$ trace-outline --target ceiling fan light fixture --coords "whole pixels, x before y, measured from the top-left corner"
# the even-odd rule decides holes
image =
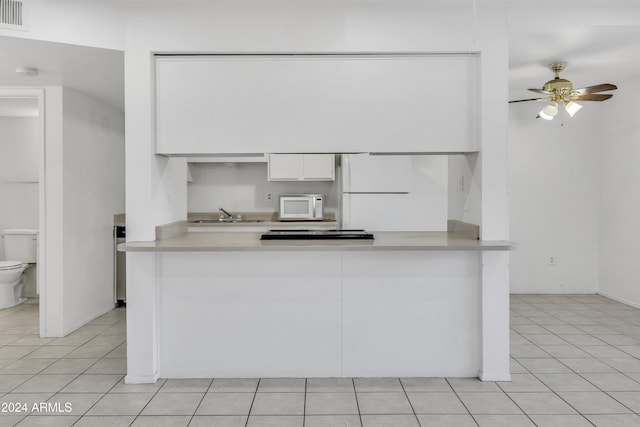
[[[543,107],[539,114],[540,117],[546,120],[552,120],[555,115],[557,115],[558,111],[558,107],[557,102],[553,101],[549,102],[545,107]]]
[[[570,116],[571,117],[573,117],[582,107],[583,106],[573,101],[569,102],[565,104],[565,109]]]
[[[527,89],[530,91],[544,95],[545,97],[532,98],[528,99],[511,100],[509,103],[515,103],[533,101],[551,101],[544,106],[536,118],[542,118],[546,120],[552,120],[558,113],[558,104],[562,103],[569,116],[573,117],[583,106],[573,101],[604,101],[610,99],[613,95],[599,93],[605,91],[616,90],[618,86],[608,83],[604,83],[596,85],[574,89],[571,81],[560,78],[559,73],[565,69],[566,63],[554,63],[547,66],[555,75],[553,79],[545,83],[542,89]]]
[[[538,115],[538,117],[542,118],[546,120],[553,120],[553,116],[548,115],[543,112],[545,111],[540,111]]]

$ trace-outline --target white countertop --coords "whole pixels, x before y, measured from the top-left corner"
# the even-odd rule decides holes
[[[127,242],[118,246],[119,251],[165,252],[240,251],[355,251],[417,250],[438,251],[446,250],[469,251],[478,251],[513,250],[518,246],[514,243],[507,241],[483,241],[466,237],[463,233],[443,232],[373,232],[375,240],[310,240],[260,241],[261,233],[251,232],[236,232],[232,233],[216,232],[198,232],[184,233],[167,239],[148,242]]]

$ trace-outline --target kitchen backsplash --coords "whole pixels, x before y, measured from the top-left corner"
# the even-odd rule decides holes
[[[339,205],[339,181],[319,182],[275,182],[267,180],[267,163],[190,163],[192,182],[188,182],[187,195],[187,207],[189,212],[205,212],[216,211],[221,207],[227,210],[248,212],[261,211],[278,211],[278,198],[279,194],[296,193],[320,193],[325,195],[325,209],[336,210]],[[272,194],[272,200],[267,200],[267,194]]]

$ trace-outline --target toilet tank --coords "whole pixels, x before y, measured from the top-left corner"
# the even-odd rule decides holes
[[[38,230],[28,229],[7,229],[3,231],[3,236],[5,255],[6,260],[13,260],[25,263],[36,263],[37,250]]]

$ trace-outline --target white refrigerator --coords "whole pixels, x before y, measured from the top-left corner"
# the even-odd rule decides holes
[[[342,156],[342,229],[363,229],[369,231],[402,231],[410,229],[410,197],[412,182],[412,157],[400,155],[394,156],[371,155],[365,154],[346,154]]]

